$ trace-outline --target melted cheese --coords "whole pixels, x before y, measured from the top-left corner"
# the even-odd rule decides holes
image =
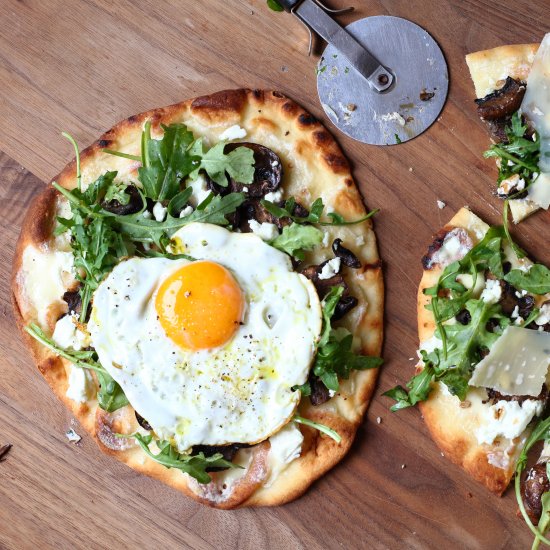
[[[32,316],[33,310],[40,325],[47,326],[47,315],[49,307],[53,304],[60,302],[65,291],[75,281],[74,276],[73,257],[72,252],[53,251],[46,247],[37,248],[29,244],[24,250],[22,260],[22,268],[19,274],[20,282],[25,290],[26,304]]]
[[[477,365],[469,382],[471,386],[491,388],[496,390],[505,395],[522,395],[539,396],[550,364],[550,333],[542,332],[510,325],[492,347],[489,354]]]
[[[269,476],[264,485],[266,487],[270,487],[276,479],[278,479],[282,471],[294,460],[300,456],[304,437],[294,422],[290,422],[277,433],[269,438],[270,444],[270,450],[268,459],[269,471]]]
[[[529,190],[529,199],[546,210],[550,205],[550,32],[543,39],[536,55],[527,80],[527,89],[520,109],[521,113],[527,117],[540,137],[541,148],[539,161],[540,175],[532,184]]]

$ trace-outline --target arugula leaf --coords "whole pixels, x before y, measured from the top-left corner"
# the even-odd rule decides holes
[[[402,386],[397,386],[381,394],[397,401],[397,403],[390,408],[392,412],[415,405],[419,402],[427,399],[431,390],[431,384],[435,377],[435,372],[432,366],[426,365],[423,370],[411,378],[406,385],[409,389],[408,393]]]
[[[126,191],[128,186],[121,182],[113,182],[113,184],[108,187],[105,193],[104,201],[108,202],[114,200],[118,201],[122,205],[127,205],[130,200],[130,195]]]
[[[146,196],[156,201],[169,200],[180,192],[180,180],[188,175],[199,166],[200,157],[190,153],[190,147],[194,140],[193,133],[183,124],[172,124],[168,126],[162,125],[164,132],[162,139],[151,139],[151,122],[147,121],[142,136],[142,166],[137,170]]]
[[[328,342],[331,330],[331,319],[338,303],[344,291],[344,287],[339,285],[337,286],[333,286],[323,300],[322,305],[322,318],[323,316],[322,325],[323,326],[320,339],[318,343],[318,347],[324,347]]]
[[[352,351],[353,335],[344,329],[339,329],[338,331],[332,330],[328,340],[325,345],[319,347],[315,359],[313,370],[314,374],[318,376],[328,389],[338,392],[339,386],[338,379],[348,379],[350,375],[351,370],[362,370],[378,368],[383,362],[382,358],[370,356],[358,355]]]
[[[211,200],[202,203],[190,214],[182,218],[175,218],[169,212],[167,218],[162,222],[145,218],[139,213],[122,216],[108,214],[121,232],[133,241],[142,242],[153,242],[158,244],[163,236],[171,237],[178,229],[192,222],[210,223],[220,225],[229,225],[226,216],[234,212],[245,200],[245,195],[241,193],[231,193],[225,196],[217,195],[211,195]],[[169,211],[176,208],[170,206]],[[176,201],[177,196],[172,200]]]
[[[540,295],[550,292],[550,270],[545,266],[541,264],[535,264],[526,272],[519,269],[514,269],[504,276],[504,280],[511,284],[515,287],[529,292],[533,294]]]
[[[237,182],[245,184],[249,184],[253,182],[254,174],[254,154],[252,149],[243,146],[238,147],[226,154],[224,153],[225,141],[219,142],[205,153],[202,150],[202,139],[198,139],[192,150],[200,153],[200,166],[193,172],[192,177],[196,176],[200,169],[204,169],[210,178],[219,185],[226,187],[228,183],[226,172]]]
[[[305,425],[318,430],[327,435],[338,443],[342,442],[341,441],[341,436],[334,430],[325,425],[311,420],[300,416],[295,414],[293,418],[294,422]]]
[[[151,451],[149,446],[153,440],[152,435],[146,435],[136,432],[129,437],[133,437],[147,455],[156,462],[168,468],[173,468],[178,469],[196,479],[199,483],[206,484],[211,481],[211,477],[206,471],[207,468],[242,468],[242,467],[224,459],[222,453],[217,453],[211,456],[206,457],[203,452],[196,454],[180,454],[168,441],[162,440],[155,440],[160,452],[156,454]]]
[[[548,517],[540,519],[544,522],[539,527],[534,526],[526,511],[521,492],[521,475],[527,466],[528,454],[530,450],[538,441],[550,439],[550,417],[540,420],[531,433],[526,442],[519,456],[516,464],[514,488],[517,502],[521,513],[525,521],[529,528],[535,536],[533,547],[536,548],[540,542],[550,545],[550,540],[544,536],[546,530],[548,526]],[[543,505],[543,510],[546,509],[546,513],[548,513],[549,495],[547,491],[543,496],[544,500]]]
[[[302,396],[310,396],[312,391],[309,382],[305,382],[305,383],[301,385],[297,385],[292,387],[292,391],[300,391]]]
[[[279,4],[277,0],[267,0],[267,6],[272,10],[276,12],[280,12],[284,11],[284,8]]]
[[[127,405],[129,403],[122,389],[119,385],[104,368],[98,361],[96,352],[92,350],[77,351],[70,349],[64,349],[56,345],[51,338],[46,335],[38,325],[31,323],[23,328],[27,333],[56,354],[66,359],[77,367],[92,370],[96,373],[100,386],[97,396],[99,406],[108,412],[112,412]]]
[[[498,183],[499,183],[517,173],[526,183],[526,188],[533,180],[534,174],[539,173],[540,145],[540,136],[535,131],[535,139],[526,138],[527,126],[522,124],[520,112],[518,111],[512,116],[511,123],[505,130],[507,138],[507,142],[494,144],[484,154],[484,158],[496,158],[500,160],[499,167]]]
[[[310,250],[321,243],[323,238],[323,232],[311,225],[301,225],[297,223],[293,223],[284,227],[282,233],[268,243],[272,246],[300,260],[305,259],[304,251]]]
[[[334,212],[329,212],[327,215],[331,218],[331,222],[321,221],[324,208],[324,204],[321,198],[316,199],[311,206],[308,216],[302,217],[292,214],[296,201],[294,197],[290,197],[285,203],[284,207],[279,206],[265,199],[260,200],[261,205],[269,212],[277,218],[289,218],[293,221],[300,224],[309,223],[328,226],[353,225],[364,221],[370,218],[380,211],[378,209],[372,210],[363,217],[352,221],[347,221],[340,215]]]

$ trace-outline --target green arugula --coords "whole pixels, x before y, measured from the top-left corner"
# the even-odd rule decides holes
[[[219,142],[206,152],[203,151],[203,142],[200,137],[190,149],[200,158],[200,164],[191,175],[194,180],[201,169],[205,171],[212,180],[219,185],[226,187],[228,184],[226,173],[230,175],[235,181],[244,184],[249,184],[253,182],[254,176],[254,155],[253,150],[247,147],[238,147],[228,153],[224,153],[225,141]]]
[[[297,223],[293,223],[284,227],[281,234],[269,242],[270,245],[290,255],[299,260],[303,260],[305,256],[304,251],[309,251],[321,243],[323,239],[323,232],[311,225],[302,225]]]
[[[421,371],[410,379],[406,384],[408,391],[401,386],[397,386],[381,394],[394,399],[397,403],[390,408],[392,412],[415,405],[419,402],[423,401],[427,399],[431,390],[431,384],[435,376],[434,368],[428,363]]]
[[[514,269],[504,276],[504,280],[516,287],[527,291],[537,295],[541,295],[550,292],[550,270],[545,266],[541,264],[535,264],[527,271],[523,271],[519,269]]]
[[[325,425],[300,416],[296,413],[293,417],[293,421],[299,424],[305,425],[309,427],[313,428],[321,432],[330,437],[338,443],[342,442],[341,441],[341,436],[334,430]]]
[[[292,213],[296,204],[296,200],[293,196],[285,201],[283,208],[263,198],[260,202],[265,209],[277,218],[289,218],[296,223],[302,224],[307,223],[316,224],[326,226],[354,225],[365,221],[379,212],[379,209],[372,210],[363,217],[352,221],[347,221],[340,215],[334,212],[326,213],[332,221],[321,221],[324,209],[324,204],[321,198],[316,199],[312,204],[308,215],[304,217],[297,216]]]
[[[529,528],[535,536],[535,540],[532,548],[538,548],[540,541],[550,546],[550,540],[544,536],[548,527],[550,520],[550,492],[545,492],[542,496],[543,511],[538,526],[534,526],[526,511],[521,492],[521,475],[527,466],[528,454],[530,450],[537,442],[550,439],[550,417],[540,420],[531,433],[524,446],[518,459],[516,466],[514,488],[519,509],[525,521]]]
[[[199,166],[201,157],[190,152],[190,147],[195,140],[192,132],[183,124],[172,124],[168,126],[162,125],[164,131],[162,139],[151,139],[151,122],[147,120],[142,135],[142,154],[141,159],[142,165],[138,170],[139,178],[146,196],[156,201],[170,200],[180,192],[180,181],[187,176]]]
[[[520,112],[516,112],[512,117],[510,126],[505,129],[507,138],[507,142],[494,144],[484,154],[484,158],[495,158],[500,161],[499,168],[498,183],[516,174],[525,181],[527,187],[532,183],[534,174],[539,173],[540,145],[540,136],[535,132],[534,139],[526,138],[527,126],[522,124]]]
[[[92,370],[95,372],[99,382],[100,388],[97,394],[98,403],[100,407],[108,412],[112,412],[125,406],[129,403],[122,389],[118,384],[98,361],[96,352],[93,350],[76,351],[71,349],[64,349],[56,345],[44,332],[37,324],[31,323],[23,328],[27,333],[56,354],[66,359],[77,367]]]
[[[341,297],[344,290],[343,286],[333,286],[323,301],[322,308],[323,319],[321,332],[313,367],[313,372],[329,390],[339,391],[339,379],[348,379],[352,370],[363,370],[377,368],[383,363],[382,358],[355,354],[352,350],[353,335],[344,328],[332,329],[331,321],[337,304]],[[303,396],[311,395],[311,385],[307,382],[303,385],[293,387],[293,390],[300,390]]]
[[[267,0],[267,6],[272,10],[276,12],[280,12],[284,11],[284,8],[279,4],[277,0]]]
[[[222,453],[217,453],[211,456],[206,457],[203,452],[196,454],[180,454],[168,441],[162,440],[154,440],[160,452],[156,454],[151,451],[149,446],[153,440],[152,435],[144,435],[137,432],[129,436],[124,436],[134,438],[141,448],[151,459],[167,468],[174,468],[188,474],[202,484],[206,484],[210,483],[211,479],[210,475],[206,472],[206,468],[242,468],[242,467],[224,459]]]

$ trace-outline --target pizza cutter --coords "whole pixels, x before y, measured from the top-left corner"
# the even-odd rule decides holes
[[[424,29],[408,20],[392,16],[372,16],[351,23],[345,29],[336,23],[329,13],[342,13],[351,10],[329,10],[317,0],[278,0],[285,10],[297,16],[309,30],[311,52],[311,29],[328,43],[320,59],[317,70],[318,94],[324,111],[337,128],[347,135],[361,142],[377,145],[391,145],[405,142],[424,132],[438,117],[444,105],[448,90],[448,71],[446,61],[438,44]]]

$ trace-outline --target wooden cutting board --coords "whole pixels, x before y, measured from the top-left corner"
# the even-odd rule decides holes
[[[349,457],[297,501],[280,508],[226,512],[208,509],[102,455],[86,434],[78,444],[68,443],[64,433],[70,428],[83,432],[53,395],[33,366],[15,328],[10,306],[9,273],[20,221],[30,199],[73,155],[60,131],[69,131],[84,147],[120,119],[141,111],[225,88],[242,87],[277,89],[297,100],[334,130],[318,105],[315,81],[316,57],[307,58],[306,32],[293,17],[268,11],[263,0],[128,1],[96,0],[2,0],[0,7],[0,240],[3,252],[0,273],[0,443],[14,444],[6,460],[0,463],[0,548],[288,548],[529,548],[531,537],[523,522],[517,518],[513,493],[494,498],[446,460],[429,438],[417,410],[389,413],[390,401],[379,394],[410,377],[417,345],[415,292],[421,273],[420,259],[434,232],[465,203],[492,224],[500,221],[501,202],[492,195],[496,167],[481,156],[489,141],[474,111],[472,87],[464,60],[465,53],[508,43],[538,42],[550,27],[548,0],[440,0],[436,2],[397,0],[358,2],[358,10],[343,22],[371,15],[388,14],[408,18],[427,29],[440,43],[450,66],[450,97],[438,123],[422,136],[402,146],[376,148],[336,135],[353,164],[355,176],[369,206],[382,208],[375,222],[387,284],[385,360],[376,395]],[[542,212],[513,229],[518,242],[540,260],[550,264],[548,213]],[[448,205],[441,211],[436,205],[438,198]],[[345,2],[333,0],[332,7],[343,7]]]

